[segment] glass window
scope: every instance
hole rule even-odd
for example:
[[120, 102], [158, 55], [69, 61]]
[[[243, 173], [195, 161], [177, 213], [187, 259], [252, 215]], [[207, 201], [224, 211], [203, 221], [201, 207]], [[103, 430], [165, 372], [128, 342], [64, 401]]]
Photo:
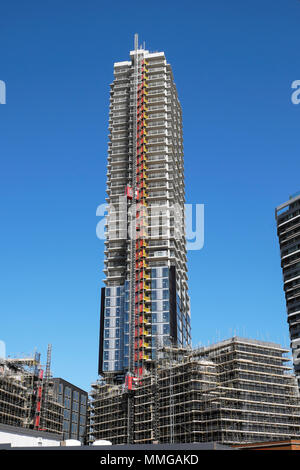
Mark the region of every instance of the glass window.
[[157, 293], [154, 289], [154, 291], [151, 291], [151, 298], [152, 300], [156, 300], [157, 298]]
[[66, 433], [67, 432], [69, 431], [69, 427], [70, 425], [68, 421], [64, 421], [63, 424], [63, 429]]
[[69, 399], [71, 396], [71, 389], [69, 387], [65, 387], [65, 397], [66, 395]]
[[163, 310], [169, 310], [169, 301], [163, 301]]
[[110, 320], [108, 319], [106, 319], [104, 323], [105, 327], [108, 328], [109, 328], [110, 324]]
[[104, 371], [108, 371], [108, 362], [104, 362], [103, 367]]
[[157, 285], [157, 281], [155, 280], [151, 280], [151, 287], [152, 289], [156, 289]]
[[63, 386], [60, 382], [59, 387], [59, 393], [62, 394], [63, 392]]
[[157, 333], [157, 326], [156, 325], [152, 325], [152, 333], [155, 334]]
[[153, 311], [157, 311], [157, 303], [155, 302], [151, 302], [151, 309], [152, 313]]
[[168, 299], [169, 297], [169, 291], [167, 290], [163, 290], [163, 299]]
[[81, 404], [80, 411], [80, 413], [85, 415], [86, 413], [86, 405], [85, 404]]
[[105, 305], [108, 307], [110, 307], [110, 298], [106, 298], [105, 301]]
[[163, 268], [162, 272], [162, 276], [164, 277], [168, 277], [169, 273], [169, 268]]
[[72, 424], [72, 433], [77, 434], [77, 424]]
[[152, 269], [152, 273], [151, 271], [152, 277], [156, 278], [154, 277], [157, 277], [157, 270], [156, 269]]
[[85, 416], [81, 415], [80, 418], [80, 425], [85, 425], [86, 421], [86, 420]]
[[109, 340], [105, 340], [104, 343], [104, 347], [105, 349], [109, 349]]
[[163, 312], [163, 320], [164, 322], [168, 322], [169, 320], [169, 312]]
[[65, 408], [71, 409], [70, 408], [70, 400], [67, 398], [65, 398], [64, 403]]
[[108, 317], [110, 316], [110, 308], [105, 308], [105, 316]]
[[77, 423], [78, 421], [78, 414], [76, 413], [72, 413], [72, 421], [73, 423]]
[[167, 279], [163, 279], [162, 282], [162, 287], [164, 288], [168, 288], [169, 286], [169, 280]]
[[104, 356], [103, 354], [104, 360], [108, 360], [109, 358], [109, 352], [108, 351], [104, 351]]
[[170, 330], [168, 323], [167, 325], [163, 325], [163, 334], [169, 334]]
[[78, 402], [73, 402], [72, 408], [73, 410], [78, 412], [79, 408], [79, 406]]
[[85, 432], [85, 427], [81, 426], [79, 432], [80, 437], [84, 436]]
[[81, 404], [86, 404], [86, 402], [87, 400], [85, 395], [81, 395]]
[[106, 288], [106, 297], [109, 297], [110, 295], [110, 288]]
[[70, 418], [70, 411], [65, 409], [64, 412], [64, 418], [65, 420], [69, 420]]

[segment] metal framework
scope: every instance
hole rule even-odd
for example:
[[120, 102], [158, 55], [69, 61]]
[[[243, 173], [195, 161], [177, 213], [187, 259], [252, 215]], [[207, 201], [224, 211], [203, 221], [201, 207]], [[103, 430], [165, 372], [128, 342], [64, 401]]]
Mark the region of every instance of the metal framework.
[[[235, 337], [208, 347], [196, 349], [169, 347], [164, 348], [164, 359], [158, 362], [156, 369], [146, 373], [134, 388], [133, 395], [134, 412], [132, 433], [134, 443], [185, 443], [214, 441], [219, 443], [230, 444], [293, 438], [300, 438], [300, 403], [299, 394], [295, 378], [287, 364], [287, 351], [276, 344]], [[128, 435], [127, 406], [127, 390], [121, 386], [98, 382], [93, 387], [91, 394], [91, 411], [92, 421], [90, 439], [109, 439], [115, 444], [126, 443]]]
[[0, 423], [32, 429], [44, 430], [49, 432], [62, 433], [63, 411], [63, 405], [58, 403], [53, 393], [50, 381], [49, 388], [46, 396], [45, 393], [43, 370], [40, 361], [40, 354], [36, 353], [33, 356], [21, 358], [12, 358], [0, 359]]

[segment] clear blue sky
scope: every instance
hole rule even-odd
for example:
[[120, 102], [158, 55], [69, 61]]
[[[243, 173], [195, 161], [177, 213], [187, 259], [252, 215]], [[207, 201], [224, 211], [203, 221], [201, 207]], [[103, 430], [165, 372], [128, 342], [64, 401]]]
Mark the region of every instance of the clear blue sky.
[[299, 40], [300, 22], [300, 2], [296, 0], [275, 1], [267, 0], [163, 1], [139, 2], [82, 0], [62, 1], [12, 0], [1, 4], [0, 31], [0, 79], [7, 83], [7, 105], [0, 105], [0, 179], [1, 229], [0, 300], [1, 322], [0, 339], [6, 341], [8, 354], [41, 350], [45, 361], [47, 344], [53, 343], [52, 372], [86, 389], [97, 377], [100, 289], [103, 277], [103, 243], [96, 238], [96, 207], [104, 202], [108, 132], [109, 85], [113, 78], [113, 61], [127, 60], [135, 31], [150, 50], [163, 50], [172, 66], [183, 110], [187, 203], [205, 203], [205, 244], [202, 251], [188, 253], [192, 318], [193, 344], [205, 344], [237, 334], [289, 344], [279, 254], [273, 209], [300, 188], [299, 156], [300, 107], [291, 103], [291, 82], [300, 78]]

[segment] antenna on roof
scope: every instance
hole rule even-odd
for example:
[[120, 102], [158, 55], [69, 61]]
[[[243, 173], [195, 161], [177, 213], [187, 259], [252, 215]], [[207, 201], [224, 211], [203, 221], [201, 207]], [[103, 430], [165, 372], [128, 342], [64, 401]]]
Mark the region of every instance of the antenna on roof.
[[138, 49], [138, 35], [139, 34], [135, 33], [134, 38], [134, 50], [137, 51]]

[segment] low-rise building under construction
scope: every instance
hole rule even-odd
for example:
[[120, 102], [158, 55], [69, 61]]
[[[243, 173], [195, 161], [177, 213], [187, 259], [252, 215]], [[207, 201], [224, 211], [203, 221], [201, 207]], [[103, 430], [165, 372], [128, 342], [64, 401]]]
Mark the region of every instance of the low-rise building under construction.
[[58, 434], [62, 434], [63, 418], [63, 405], [59, 403], [53, 391], [53, 387], [50, 378], [44, 375], [44, 371], [40, 363], [40, 354], [36, 353], [30, 357], [16, 358], [0, 358], [0, 424], [20, 427], [30, 429], [42, 430]]
[[165, 347], [162, 360], [156, 362], [152, 370], [146, 375], [138, 380], [128, 377], [125, 385], [117, 385], [112, 382], [100, 380], [92, 385], [91, 399], [90, 442], [99, 439], [108, 439], [114, 444], [184, 443], [207, 442], [213, 441], [224, 444], [230, 444], [299, 438], [300, 434], [300, 399], [295, 377], [291, 372], [287, 355], [289, 351], [274, 343], [234, 337], [210, 346], [193, 349], [189, 348]]

